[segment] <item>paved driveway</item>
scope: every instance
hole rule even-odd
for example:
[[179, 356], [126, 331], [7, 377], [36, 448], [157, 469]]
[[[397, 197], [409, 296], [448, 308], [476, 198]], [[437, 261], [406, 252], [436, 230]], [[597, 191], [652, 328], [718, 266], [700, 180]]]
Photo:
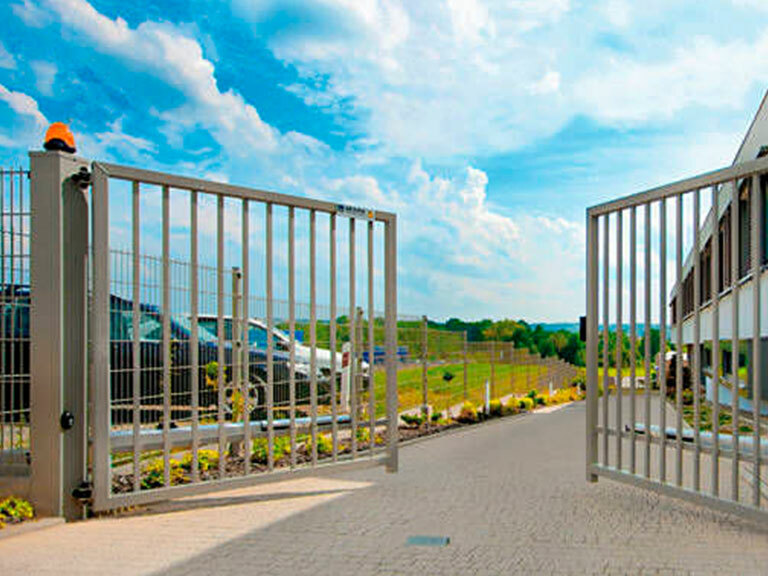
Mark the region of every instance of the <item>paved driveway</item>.
[[[239, 574], [358, 574], [583, 574], [685, 574], [768, 574], [768, 532], [740, 519], [608, 481], [589, 486], [584, 480], [584, 404], [547, 413], [503, 420], [402, 448], [400, 474], [388, 475], [380, 469], [344, 473], [336, 478], [307, 479], [198, 498], [193, 507], [175, 511], [171, 508], [129, 518], [105, 519], [63, 526], [0, 541], [0, 574]], [[406, 539], [412, 535], [448, 536], [451, 544], [444, 547], [406, 546]]]

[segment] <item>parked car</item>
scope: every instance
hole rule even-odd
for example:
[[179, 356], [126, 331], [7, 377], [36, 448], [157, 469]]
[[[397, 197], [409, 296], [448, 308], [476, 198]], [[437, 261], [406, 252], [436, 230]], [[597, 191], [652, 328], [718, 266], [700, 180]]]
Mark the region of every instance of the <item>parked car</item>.
[[[256, 318], [250, 318], [248, 332], [249, 347], [266, 351], [268, 327], [266, 322]], [[295, 358], [297, 366], [297, 372], [301, 371], [309, 375], [311, 360], [311, 347], [306, 345], [297, 339], [295, 345]], [[328, 349], [316, 346], [316, 363], [319, 379], [326, 379], [330, 377], [332, 352]], [[289, 355], [291, 343], [289, 334], [273, 326], [273, 341], [275, 350]], [[199, 320], [200, 325], [207, 328], [213, 334], [217, 334], [217, 317], [212, 315], [200, 315]], [[231, 316], [224, 316], [225, 324], [225, 334], [227, 338], [231, 338], [232, 331]], [[342, 352], [336, 352], [336, 358], [335, 362], [337, 374], [340, 374], [343, 363], [343, 356]], [[362, 361], [363, 372], [367, 373], [369, 366], [368, 361]]]
[[[0, 333], [2, 337], [0, 360], [4, 407], [18, 419], [21, 411], [29, 408], [30, 338], [30, 294], [28, 286], [12, 285], [0, 290]], [[134, 370], [133, 347], [133, 302], [111, 294], [110, 301], [110, 386], [113, 424], [130, 423], [133, 418]], [[142, 423], [160, 422], [163, 412], [163, 352], [162, 348], [163, 320], [161, 310], [156, 306], [140, 303], [140, 393], [142, 405]], [[191, 323], [184, 315], [172, 315], [170, 319], [172, 419], [184, 419], [190, 416], [192, 400], [190, 339]], [[218, 405], [217, 374], [219, 355], [219, 343], [206, 329], [198, 327], [199, 406], [203, 408]], [[263, 417], [266, 393], [264, 384], [267, 380], [266, 353], [252, 347], [249, 351], [249, 375], [251, 403], [254, 417]], [[274, 396], [276, 406], [288, 397], [289, 357], [277, 350], [273, 364]], [[224, 342], [223, 356], [227, 379], [231, 378], [233, 351], [231, 342]], [[300, 373], [296, 376], [297, 387], [306, 386], [307, 376]]]

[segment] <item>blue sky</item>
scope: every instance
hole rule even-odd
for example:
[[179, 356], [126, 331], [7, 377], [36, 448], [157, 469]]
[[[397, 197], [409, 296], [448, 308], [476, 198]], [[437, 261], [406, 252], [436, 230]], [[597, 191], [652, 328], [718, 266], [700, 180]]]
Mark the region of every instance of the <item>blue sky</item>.
[[400, 310], [437, 317], [520, 317], [540, 321], [574, 321], [584, 310], [584, 209], [591, 204], [729, 164], [768, 84], [768, 4], [759, 0], [663, 1], [481, 0], [419, 2], [371, 0], [253, 0], [211, 1], [11, 0], [0, 5], [0, 165], [26, 164], [26, 150], [39, 147], [48, 121], [70, 120], [82, 155], [238, 183], [390, 209], [400, 216]]

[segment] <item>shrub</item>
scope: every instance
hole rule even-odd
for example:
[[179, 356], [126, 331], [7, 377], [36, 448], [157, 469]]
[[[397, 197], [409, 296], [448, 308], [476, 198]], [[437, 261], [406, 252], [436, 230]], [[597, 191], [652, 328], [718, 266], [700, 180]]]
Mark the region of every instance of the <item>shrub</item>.
[[518, 406], [521, 411], [529, 411], [533, 409], [534, 405], [534, 400], [528, 396], [518, 399]]
[[511, 415], [518, 414], [520, 411], [519, 402], [517, 398], [512, 398], [503, 406], [502, 411], [504, 415]]
[[[318, 455], [326, 455], [332, 453], [333, 449], [333, 443], [331, 438], [328, 435], [320, 434], [317, 437], [317, 451]], [[307, 451], [311, 453], [312, 447], [312, 442], [311, 437], [307, 439], [306, 445]]]
[[[252, 454], [251, 458], [253, 462], [264, 465], [268, 463], [268, 439], [264, 438], [258, 438], [253, 440], [252, 449]], [[281, 436], [274, 439], [273, 451], [275, 464], [279, 463], [283, 458], [291, 453], [290, 437], [286, 436]]]
[[361, 428], [363, 427], [357, 429], [356, 437], [359, 444], [364, 444], [369, 442], [370, 438], [370, 433], [368, 428]]
[[457, 421], [464, 423], [472, 423], [477, 422], [478, 418], [477, 408], [469, 401], [465, 401], [462, 406], [461, 410], [458, 416]]
[[431, 415], [430, 420], [432, 423], [436, 423], [440, 422], [443, 418], [443, 416], [442, 412], [436, 411], [434, 411]]
[[538, 394], [538, 391], [534, 389], [531, 389], [526, 395], [526, 397], [531, 399], [532, 400], [536, 398]]
[[489, 408], [489, 412], [490, 416], [497, 417], [502, 416], [503, 411], [503, 407], [501, 401], [496, 399], [490, 401]]
[[218, 375], [219, 367], [217, 361], [212, 361], [205, 365], [206, 385], [216, 390], [218, 386]]
[[425, 421], [425, 416], [422, 414], [404, 414], [400, 417], [406, 425], [414, 427], [420, 427]]
[[8, 497], [0, 500], [0, 529], [2, 529], [6, 523], [13, 524], [32, 519], [34, 515], [34, 507], [27, 501], [17, 497]]
[[[218, 451], [206, 449], [200, 449], [198, 452], [198, 470], [204, 472], [214, 468], [218, 467], [219, 456]], [[189, 453], [184, 455], [181, 461], [181, 466], [187, 471], [191, 471], [192, 467], [192, 454]]]
[[536, 406], [545, 406], [547, 403], [546, 398], [542, 396], [534, 396], [533, 400]]
[[[165, 486], [164, 477], [164, 461], [158, 458], [152, 461], [144, 470], [142, 475], [141, 484], [141, 489], [152, 489]], [[169, 460], [170, 474], [170, 485], [175, 485], [184, 484], [189, 482], [189, 478], [186, 474], [181, 461], [173, 459]]]

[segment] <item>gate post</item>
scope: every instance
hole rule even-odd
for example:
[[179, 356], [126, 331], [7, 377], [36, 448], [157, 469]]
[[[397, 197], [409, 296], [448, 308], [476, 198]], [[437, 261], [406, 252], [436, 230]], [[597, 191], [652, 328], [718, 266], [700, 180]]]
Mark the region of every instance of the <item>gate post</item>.
[[87, 161], [62, 152], [30, 152], [31, 186], [30, 282], [32, 290], [30, 326], [31, 390], [30, 395], [31, 497], [39, 516], [64, 516], [68, 521], [83, 517], [83, 508], [72, 496], [72, 492], [87, 476], [86, 370], [87, 364], [86, 310], [87, 306], [88, 199], [84, 189], [89, 181], [72, 178], [89, 165]]
[[388, 451], [387, 472], [398, 472], [398, 428], [399, 414], [397, 382], [398, 361], [397, 354], [397, 252], [397, 219], [394, 215], [385, 223], [385, 329], [386, 351], [386, 380]]

